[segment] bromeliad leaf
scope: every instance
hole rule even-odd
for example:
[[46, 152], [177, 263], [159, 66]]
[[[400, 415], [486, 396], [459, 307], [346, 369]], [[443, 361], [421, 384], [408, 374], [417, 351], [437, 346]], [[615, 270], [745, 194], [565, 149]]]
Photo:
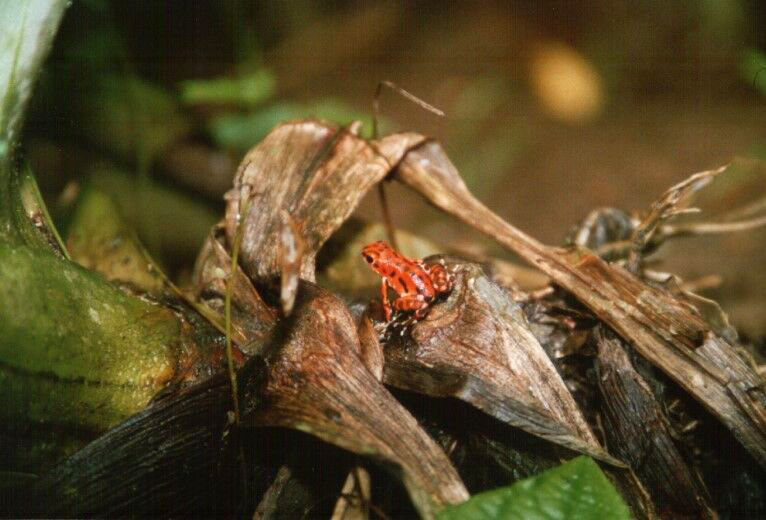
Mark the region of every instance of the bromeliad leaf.
[[520, 481], [511, 486], [497, 489], [476, 495], [464, 503], [444, 509], [437, 517], [439, 520], [506, 519], [542, 520], [611, 519], [618, 520], [630, 518], [629, 510], [615, 489], [592, 459], [585, 457], [578, 457], [558, 467], [545, 472], [535, 477]]
[[0, 2], [0, 79], [0, 136], [0, 158], [9, 151], [13, 140], [16, 136], [25, 105], [34, 84], [38, 68], [47, 51], [67, 3], [61, 0], [25, 0], [14, 2]]

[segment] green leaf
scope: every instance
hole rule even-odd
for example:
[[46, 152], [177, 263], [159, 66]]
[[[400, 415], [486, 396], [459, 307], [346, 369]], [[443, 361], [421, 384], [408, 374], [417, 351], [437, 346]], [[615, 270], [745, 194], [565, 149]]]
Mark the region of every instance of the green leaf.
[[6, 151], [18, 130], [26, 101], [29, 97], [39, 67], [50, 45], [67, 2], [59, 0], [19, 0], [0, 2], [0, 141]]
[[462, 504], [450, 507], [440, 512], [437, 518], [441, 520], [506, 519], [540, 520], [631, 519], [629, 510], [617, 492], [594, 461], [588, 457], [581, 456], [537, 476], [517, 482], [514, 485], [478, 494]]
[[[226, 114], [212, 120], [209, 126], [210, 135], [217, 146], [244, 151], [249, 149], [261, 140], [279, 123], [290, 120], [306, 118], [315, 118], [330, 121], [342, 126], [357, 120], [362, 121], [366, 130], [371, 128], [372, 118], [369, 112], [361, 111], [342, 101], [335, 98], [320, 98], [305, 104], [282, 102], [274, 103], [250, 113]], [[381, 117], [379, 123], [382, 132], [393, 126], [387, 118]], [[362, 135], [369, 137], [369, 132], [362, 131]]]
[[19, 0], [15, 1], [0, 1], [0, 237], [12, 234], [9, 221], [11, 216], [10, 184], [13, 173], [11, 162], [25, 107], [31, 93], [40, 66], [51, 44], [57, 28], [67, 4], [66, 0]]
[[305, 111], [300, 105], [292, 103], [277, 103], [264, 108], [253, 113], [241, 114], [227, 114], [214, 119], [210, 122], [209, 131], [213, 140], [218, 147], [228, 148], [245, 151], [257, 143], [280, 122], [303, 117]]
[[[41, 64], [52, 41], [68, 1], [64, 0], [0, 0], [0, 289], [0, 422], [22, 433], [25, 444], [28, 431], [50, 425], [57, 445], [62, 446], [58, 432], [83, 438], [106, 429], [142, 409], [178, 370], [180, 346], [197, 345], [207, 350], [219, 339], [205, 327], [190, 327], [176, 311], [132, 295], [63, 257], [56, 249], [62, 249], [30, 171], [19, 169], [13, 156], [25, 109]], [[44, 447], [36, 444], [32, 450], [45, 451]], [[13, 451], [24, 452], [23, 448], [11, 447]]]
[[193, 80], [186, 81], [181, 84], [181, 97], [184, 102], [189, 104], [206, 103], [231, 103], [248, 106], [255, 106], [270, 98], [274, 91], [276, 81], [274, 75], [266, 69], [260, 69], [252, 73], [232, 78], [224, 77], [220, 78]]
[[124, 157], [143, 157], [151, 159], [164, 150], [169, 144], [182, 138], [189, 130], [192, 125], [173, 96], [163, 89], [136, 76], [111, 74], [98, 78], [96, 87], [84, 109], [80, 123], [83, 132], [89, 140], [108, 150], [116, 152]]
[[745, 50], [740, 59], [739, 69], [741, 77], [757, 90], [762, 95], [766, 96], [766, 54], [752, 48]]

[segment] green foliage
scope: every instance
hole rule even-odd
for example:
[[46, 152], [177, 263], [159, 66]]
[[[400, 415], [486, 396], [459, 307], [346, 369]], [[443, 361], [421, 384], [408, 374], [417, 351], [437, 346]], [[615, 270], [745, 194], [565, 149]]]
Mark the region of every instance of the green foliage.
[[477, 494], [464, 503], [443, 510], [438, 516], [438, 520], [507, 519], [532, 520], [578, 520], [595, 519], [602, 520], [630, 518], [629, 510], [615, 489], [592, 459], [581, 456], [537, 476], [518, 482], [511, 486]]
[[[209, 126], [209, 132], [216, 146], [243, 151], [247, 150], [258, 142], [279, 123], [290, 120], [306, 118], [314, 118], [323, 119], [341, 125], [345, 125], [357, 120], [364, 121], [366, 130], [371, 128], [371, 118], [368, 112], [357, 110], [346, 103], [334, 98], [322, 98], [307, 104], [284, 102], [278, 102], [253, 112], [226, 114], [212, 120]], [[391, 125], [383, 118], [380, 123], [381, 130]]]
[[258, 105], [271, 97], [274, 91], [276, 82], [274, 75], [268, 69], [260, 69], [255, 72], [231, 78], [225, 77], [185, 81], [181, 85], [181, 100], [187, 104], [210, 103], [235, 104], [250, 107]]
[[124, 157], [141, 156], [152, 159], [169, 144], [183, 136], [190, 128], [190, 123], [173, 96], [163, 89], [132, 75], [115, 75], [98, 78], [96, 90], [87, 104], [82, 117], [82, 127], [88, 138], [103, 148], [115, 151]]
[[166, 259], [164, 253], [171, 252], [191, 258], [195, 256], [211, 228], [221, 217], [212, 209], [203, 203], [152, 179], [138, 179], [125, 170], [105, 163], [95, 165], [85, 172], [91, 186], [110, 196], [129, 225], [136, 230], [142, 242], [154, 258], [161, 261]]
[[22, 115], [33, 86], [42, 59], [47, 52], [66, 5], [66, 1], [56, 0], [19, 0], [0, 2], [0, 152], [0, 159], [4, 158], [13, 145], [13, 141], [20, 125]]
[[19, 239], [18, 231], [11, 221], [14, 215], [13, 208], [20, 206], [20, 200], [12, 194], [12, 184], [20, 185], [18, 172], [14, 168], [12, 155], [24, 112], [41, 63], [48, 50], [67, 3], [60, 0], [22, 0], [13, 2], [0, 2], [0, 239]]
[[751, 48], [744, 51], [740, 60], [740, 71], [741, 77], [755, 88], [761, 95], [766, 96], [766, 54], [756, 49]]
[[74, 425], [100, 432], [142, 409], [172, 374], [176, 363], [174, 346], [178, 340], [181, 325], [172, 312], [162, 307], [128, 295], [105, 281], [97, 274], [51, 254], [42, 253], [25, 246], [14, 247], [0, 241], [0, 327], [0, 393], [4, 400], [0, 418], [7, 424], [22, 424], [27, 421]]
[[[184, 342], [181, 320], [172, 310], [130, 295], [105, 281], [100, 275], [79, 266], [56, 253], [56, 237], [31, 172], [18, 169], [12, 154], [28, 99], [67, 2], [55, 0], [0, 1], [0, 137], [6, 151], [0, 158], [0, 324], [0, 422], [22, 430], [30, 424], [65, 424], [93, 432], [104, 430], [143, 408], [173, 374], [177, 364], [177, 347]], [[105, 112], [115, 117], [110, 106]], [[135, 87], [138, 96], [144, 91]]]

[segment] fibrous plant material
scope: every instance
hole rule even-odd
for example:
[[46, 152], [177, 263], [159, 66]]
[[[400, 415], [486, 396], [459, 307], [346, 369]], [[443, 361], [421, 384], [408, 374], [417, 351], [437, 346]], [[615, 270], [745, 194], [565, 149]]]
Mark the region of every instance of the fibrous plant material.
[[[230, 516], [236, 511], [240, 486], [238, 469], [235, 463], [235, 445], [229, 434], [227, 417], [229, 390], [228, 379], [220, 374], [173, 397], [154, 404], [113, 429], [75, 454], [36, 482], [34, 489], [28, 490], [35, 498], [24, 503], [27, 510], [14, 512], [19, 516], [42, 517], [109, 517]], [[260, 377], [256, 371], [249, 371], [251, 377]]]
[[600, 326], [595, 329], [595, 338], [598, 348], [597, 380], [603, 405], [604, 419], [604, 431], [613, 452], [628, 463], [652, 495], [653, 500], [663, 517], [674, 518], [679, 516], [701, 518], [717, 518], [704, 485], [688, 466], [675, 445], [669, 422], [647, 383], [634, 368], [626, 351], [628, 347], [618, 336]]
[[[611, 266], [584, 249], [563, 250], [546, 246], [510, 226], [471, 196], [439, 145], [417, 134], [399, 134], [368, 142], [357, 136], [357, 125], [342, 129], [313, 120], [281, 124], [248, 154], [237, 173], [220, 232], [214, 230], [199, 257], [194, 282], [194, 296], [219, 313], [227, 296], [231, 302], [232, 337], [243, 353], [239, 380], [242, 424], [252, 426], [281, 426], [301, 430], [345, 449], [377, 459], [401, 477], [418, 511], [427, 517], [467, 497], [467, 491], [443, 450], [421, 429], [416, 420], [380, 383], [381, 378], [390, 384], [436, 396], [457, 396], [499, 419], [554, 442], [615, 464], [621, 463], [600, 446], [570, 394], [526, 322], [522, 310], [508, 292], [495, 285], [476, 264], [453, 261], [457, 282], [448, 300], [431, 306], [424, 320], [385, 336], [382, 350], [369, 312], [355, 322], [344, 300], [310, 283], [315, 280], [315, 260], [321, 246], [343, 223], [369, 189], [391, 172], [438, 206], [497, 239], [545, 273], [555, 284], [577, 297], [595, 316], [634, 344], [637, 351], [672, 376], [723, 420], [760, 461], [764, 461], [763, 393], [751, 370], [732, 351], [732, 337], [707, 323], [689, 299], [649, 284], [618, 266]], [[673, 198], [629, 245], [639, 266], [640, 254], [675, 208]], [[132, 462], [116, 449], [112, 457], [102, 448], [115, 445], [108, 438], [70, 463], [87, 464], [88, 457], [105, 456], [105, 462], [130, 471]], [[79, 481], [75, 473], [63, 471], [55, 485], [66, 490], [67, 480], [83, 483], [89, 497], [98, 483]], [[217, 392], [216, 416], [224, 415], [231, 403], [226, 393]], [[167, 390], [187, 396], [198, 395], [180, 385]], [[114, 435], [132, 447], [120, 426]], [[262, 369], [259, 377], [246, 376], [255, 365]], [[232, 251], [242, 236], [240, 258]], [[217, 431], [243, 433], [238, 428]], [[155, 471], [150, 460], [144, 470]], [[704, 513], [704, 501], [696, 505]]]

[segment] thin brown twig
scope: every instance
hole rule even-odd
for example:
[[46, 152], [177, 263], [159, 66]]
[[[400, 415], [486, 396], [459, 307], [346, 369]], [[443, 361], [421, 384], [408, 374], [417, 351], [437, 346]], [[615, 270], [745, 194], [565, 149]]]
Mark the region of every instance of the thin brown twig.
[[756, 218], [732, 222], [705, 222], [682, 224], [673, 225], [669, 224], [662, 226], [661, 230], [662, 234], [667, 236], [688, 234], [692, 235], [711, 234], [734, 232], [750, 230], [759, 227], [766, 226], [766, 214]]
[[679, 215], [700, 211], [695, 208], [686, 208], [680, 207], [684, 199], [709, 183], [715, 177], [728, 168], [728, 164], [717, 169], [705, 171], [695, 174], [671, 187], [657, 201], [653, 203], [648, 213], [642, 220], [639, 226], [635, 229], [631, 238], [632, 244], [628, 257], [627, 267], [630, 272], [637, 273], [642, 252], [646, 249], [660, 226], [671, 218]]
[[384, 80], [378, 83], [373, 101], [373, 140], [379, 137], [378, 133], [379, 99], [384, 86], [394, 91], [425, 110], [430, 112], [440, 117], [446, 116], [444, 112], [404, 89], [389, 80]]
[[[379, 139], [379, 121], [380, 109], [379, 102], [383, 87], [389, 88], [420, 107], [440, 117], [444, 117], [444, 112], [390, 81], [385, 80], [378, 83], [373, 100], [372, 139]], [[386, 229], [389, 242], [394, 249], [399, 249], [396, 240], [396, 232], [386, 197], [384, 185], [380, 182], [377, 189], [383, 215], [384, 225]]]

